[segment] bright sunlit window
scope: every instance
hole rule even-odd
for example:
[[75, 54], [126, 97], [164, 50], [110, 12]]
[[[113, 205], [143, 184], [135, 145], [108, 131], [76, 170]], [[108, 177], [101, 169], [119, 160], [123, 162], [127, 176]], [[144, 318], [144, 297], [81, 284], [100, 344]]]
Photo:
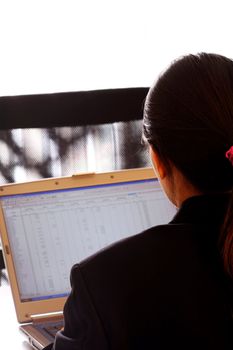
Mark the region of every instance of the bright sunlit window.
[[186, 53], [194, 53], [202, 51], [214, 52], [233, 57], [232, 34], [233, 24], [232, 20], [231, 1], [199, 0], [65, 0], [0, 0], [0, 96], [68, 91], [140, 86], [149, 86], [160, 72], [175, 58]]

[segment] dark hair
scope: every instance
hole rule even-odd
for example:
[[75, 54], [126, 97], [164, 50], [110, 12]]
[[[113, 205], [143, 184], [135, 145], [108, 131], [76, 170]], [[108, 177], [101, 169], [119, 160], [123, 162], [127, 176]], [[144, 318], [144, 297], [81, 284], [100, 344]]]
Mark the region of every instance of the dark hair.
[[150, 89], [145, 102], [144, 110], [143, 131], [144, 137], [168, 167], [170, 162], [174, 164], [191, 183], [202, 193], [211, 193], [231, 191], [232, 200], [230, 200], [229, 206], [221, 236], [223, 242], [222, 246], [225, 271], [233, 278], [233, 167], [225, 155], [228, 150], [233, 144], [233, 61], [221, 55], [202, 53], [195, 55], [187, 55], [177, 60], [161, 75], [156, 83]]

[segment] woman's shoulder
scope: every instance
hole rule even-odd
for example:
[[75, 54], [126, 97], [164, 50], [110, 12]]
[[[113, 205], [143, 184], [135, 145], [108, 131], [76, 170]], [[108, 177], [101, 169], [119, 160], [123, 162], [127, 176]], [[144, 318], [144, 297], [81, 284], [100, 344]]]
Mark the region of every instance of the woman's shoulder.
[[180, 255], [183, 250], [191, 249], [195, 245], [194, 240], [196, 230], [194, 226], [189, 224], [167, 224], [163, 225], [155, 226], [142, 232], [127, 238], [121, 240], [105, 248], [74, 266], [72, 270], [80, 269], [85, 272], [92, 270], [100, 270], [104, 271], [119, 270], [125, 268], [126, 266], [131, 267], [140, 264], [146, 264], [146, 261], [158, 261], [165, 258], [165, 259], [169, 258], [171, 251], [173, 256]]
[[73, 286], [78, 290], [80, 283], [85, 285], [87, 289], [95, 300], [96, 305], [105, 304], [111, 307], [113, 301], [119, 300], [123, 303], [127, 300], [129, 295], [137, 295], [139, 299], [142, 292], [147, 297], [150, 295], [163, 295], [164, 301], [168, 296], [172, 302], [174, 296], [182, 294], [186, 296], [190, 294], [190, 288], [196, 288], [205, 289], [207, 294], [207, 300], [211, 295], [214, 301], [216, 297], [215, 290], [220, 290], [222, 285], [222, 271], [217, 254], [213, 251], [207, 251], [208, 247], [202, 241], [201, 237], [203, 237], [208, 227], [185, 224], [169, 224], [153, 227], [141, 233], [120, 241], [106, 248], [89, 258], [74, 266], [72, 270], [71, 278], [73, 282]]

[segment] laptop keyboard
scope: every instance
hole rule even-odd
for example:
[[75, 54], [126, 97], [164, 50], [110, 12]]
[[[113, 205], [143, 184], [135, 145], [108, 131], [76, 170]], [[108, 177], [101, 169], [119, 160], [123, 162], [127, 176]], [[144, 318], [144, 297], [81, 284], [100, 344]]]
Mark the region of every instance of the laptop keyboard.
[[47, 325], [47, 326], [45, 325], [43, 329], [44, 329], [44, 331], [48, 333], [50, 336], [55, 337], [56, 333], [60, 330], [61, 330], [63, 326], [63, 322], [59, 322], [59, 323], [51, 325]]
[[37, 328], [48, 337], [48, 336], [53, 340], [55, 337], [56, 333], [60, 330], [61, 330], [64, 325], [64, 324], [63, 320], [58, 320], [60, 321], [53, 322], [39, 323], [41, 324], [33, 325]]

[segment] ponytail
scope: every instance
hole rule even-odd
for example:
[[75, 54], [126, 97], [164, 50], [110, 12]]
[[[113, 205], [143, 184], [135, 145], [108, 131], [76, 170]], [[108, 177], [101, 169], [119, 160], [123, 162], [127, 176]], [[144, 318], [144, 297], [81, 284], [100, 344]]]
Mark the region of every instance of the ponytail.
[[232, 279], [233, 279], [233, 192], [232, 190], [231, 195], [231, 196], [226, 214], [220, 237], [220, 245], [222, 253], [223, 261], [224, 268], [227, 275]]
[[[233, 190], [232, 188], [228, 207], [224, 221], [222, 229], [220, 236], [220, 248], [222, 252], [223, 262], [224, 268], [227, 275], [231, 277], [232, 280], [233, 278]], [[225, 153], [225, 157], [229, 160], [229, 162], [233, 168], [233, 146], [231, 146], [229, 150]]]

